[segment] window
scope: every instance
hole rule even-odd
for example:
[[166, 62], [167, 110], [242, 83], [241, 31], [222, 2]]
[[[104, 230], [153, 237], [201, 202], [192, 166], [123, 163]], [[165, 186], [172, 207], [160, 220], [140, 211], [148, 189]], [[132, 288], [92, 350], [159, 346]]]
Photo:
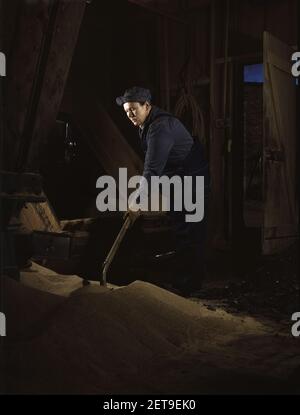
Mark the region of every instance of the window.
[[250, 65], [245, 65], [244, 68], [244, 82], [247, 83], [263, 83], [264, 81], [264, 77], [263, 64], [252, 64]]

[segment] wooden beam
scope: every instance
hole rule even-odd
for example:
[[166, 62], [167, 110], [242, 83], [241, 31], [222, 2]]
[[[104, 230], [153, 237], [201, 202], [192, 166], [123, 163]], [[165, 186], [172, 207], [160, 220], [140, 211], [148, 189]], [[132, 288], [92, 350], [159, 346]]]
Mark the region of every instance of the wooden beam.
[[216, 66], [216, 61], [215, 57], [216, 53], [216, 38], [218, 27], [216, 20], [216, 0], [212, 0], [211, 4], [210, 27], [210, 131], [209, 152], [209, 156], [211, 176], [211, 184], [212, 190], [210, 198], [210, 209], [208, 229], [208, 235], [209, 245], [212, 249], [223, 245], [224, 235], [224, 213], [223, 202], [224, 189], [223, 153], [223, 132], [216, 128], [216, 124], [215, 122], [218, 115], [220, 97], [217, 94], [221, 87], [220, 82], [219, 70]]
[[8, 139], [6, 153], [10, 159], [7, 168], [22, 171], [34, 171], [39, 169], [39, 159], [41, 148], [56, 118], [62, 97], [86, 4], [84, 0], [66, 2], [62, 0], [49, 0], [37, 2], [24, 2], [21, 8], [15, 41], [10, 62], [7, 93], [6, 97], [7, 107], [7, 117]]
[[102, 166], [108, 174], [117, 179], [120, 167], [126, 167], [128, 170], [128, 177], [141, 174], [143, 170], [143, 163], [125, 139], [109, 115], [94, 94], [86, 89], [81, 89], [74, 87], [74, 98], [72, 104], [72, 116], [74, 121], [82, 133], [87, 142]]
[[49, 49], [45, 51], [45, 62], [41, 69], [41, 79], [40, 88], [37, 92], [36, 114], [33, 120], [32, 130], [26, 133], [32, 135], [31, 143], [26, 162], [26, 168], [33, 171], [39, 167], [39, 160], [40, 152], [46, 138], [56, 119], [62, 98], [78, 36], [86, 5], [85, 0], [67, 2], [62, 0], [58, 0], [54, 16], [53, 27], [49, 27], [51, 28]]
[[32, 101], [33, 94], [38, 71], [38, 66], [43, 46], [43, 40], [48, 27], [51, 8], [46, 2], [33, 2], [30, 4], [26, 2], [21, 4], [16, 17], [14, 36], [8, 61], [8, 72], [6, 94], [6, 127], [5, 148], [6, 170], [14, 170], [17, 166], [17, 159], [20, 152], [25, 143], [22, 143], [23, 134], [25, 129], [25, 125], [31, 111]]
[[214, 141], [213, 140], [214, 132], [214, 122], [213, 118], [215, 113], [215, 44], [216, 38], [215, 34], [216, 28], [215, 4], [215, 0], [212, 0], [211, 4], [210, 17], [210, 73], [209, 77], [210, 81], [210, 106], [211, 110], [210, 117], [211, 117], [210, 124], [210, 142]]

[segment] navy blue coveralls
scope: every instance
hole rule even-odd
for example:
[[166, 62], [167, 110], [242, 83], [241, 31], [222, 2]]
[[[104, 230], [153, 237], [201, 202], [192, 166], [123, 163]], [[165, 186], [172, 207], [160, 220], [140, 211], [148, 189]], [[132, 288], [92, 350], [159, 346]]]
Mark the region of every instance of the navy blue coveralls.
[[[169, 213], [175, 237], [175, 245], [177, 251], [181, 257], [177, 269], [179, 278], [183, 277], [183, 273], [188, 274], [188, 278], [200, 279], [203, 271], [203, 259], [206, 223], [207, 221], [207, 204], [209, 188], [209, 171], [208, 164], [205, 158], [204, 149], [198, 139], [194, 139], [184, 126], [179, 119], [167, 112], [155, 106], [153, 106], [144, 124], [143, 128], [139, 128], [142, 148], [145, 154], [143, 175], [147, 180], [149, 185], [152, 176], [159, 176], [166, 175], [169, 177], [176, 175], [183, 177], [184, 175], [197, 176], [204, 176], [205, 190], [204, 219], [199, 222], [185, 222], [186, 211], [177, 212], [172, 209]], [[193, 193], [196, 192], [195, 180], [193, 180]]]

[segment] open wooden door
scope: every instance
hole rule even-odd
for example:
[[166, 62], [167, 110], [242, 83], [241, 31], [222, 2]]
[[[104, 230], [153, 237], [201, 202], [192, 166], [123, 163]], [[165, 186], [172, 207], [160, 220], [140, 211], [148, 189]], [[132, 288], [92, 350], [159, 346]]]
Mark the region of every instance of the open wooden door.
[[262, 242], [262, 250], [264, 254], [273, 254], [286, 248], [295, 241], [298, 235], [298, 211], [296, 195], [296, 82], [291, 73], [292, 57], [293, 49], [268, 33], [264, 31], [264, 72], [265, 78], [263, 90], [264, 109], [263, 170], [264, 213], [263, 217]]

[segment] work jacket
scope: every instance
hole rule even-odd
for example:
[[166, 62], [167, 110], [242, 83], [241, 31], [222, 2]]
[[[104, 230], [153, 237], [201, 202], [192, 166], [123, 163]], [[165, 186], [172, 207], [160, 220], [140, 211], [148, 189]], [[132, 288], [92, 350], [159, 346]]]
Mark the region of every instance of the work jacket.
[[139, 129], [141, 143], [145, 156], [143, 175], [149, 183], [152, 176], [160, 176], [165, 175], [169, 176], [178, 175], [182, 176], [186, 175], [199, 176], [204, 176], [205, 188], [209, 189], [209, 171], [207, 162], [205, 158], [204, 149], [198, 138], [194, 139], [179, 119], [167, 112], [155, 106], [153, 106], [142, 128]]

